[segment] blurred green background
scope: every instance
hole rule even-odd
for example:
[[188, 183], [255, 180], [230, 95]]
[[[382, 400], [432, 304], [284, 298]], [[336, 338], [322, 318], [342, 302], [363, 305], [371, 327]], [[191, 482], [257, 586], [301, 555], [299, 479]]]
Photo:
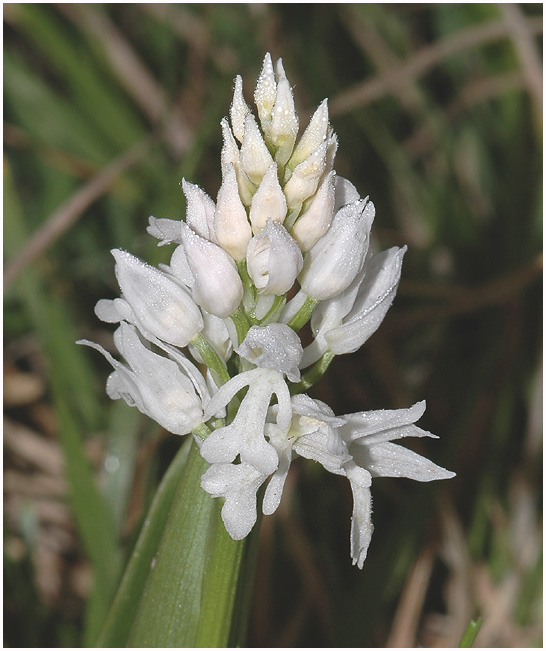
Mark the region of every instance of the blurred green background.
[[169, 257], [145, 232], [148, 216], [181, 219], [185, 201], [178, 185], [183, 175], [215, 197], [220, 183], [220, 120], [228, 112], [235, 74], [242, 74], [248, 103], [266, 50], [283, 59], [303, 124], [321, 100], [328, 96], [332, 123], [340, 140], [336, 169], [376, 203], [376, 247], [408, 244], [399, 294], [382, 327], [356, 355], [337, 358], [311, 395], [326, 401], [338, 414], [366, 409], [407, 407], [423, 397], [429, 407], [420, 425], [440, 436], [440, 440], [418, 440], [412, 447], [458, 474], [454, 481], [423, 485], [404, 480], [378, 479], [373, 486], [375, 532], [363, 572], [351, 567], [348, 548], [352, 497], [347, 483], [310, 463], [294, 464], [279, 513], [264, 519], [248, 647], [455, 646], [471, 618], [485, 617], [475, 646], [525, 647], [542, 646], [542, 4], [16, 4], [4, 4], [4, 524], [5, 646], [89, 646], [94, 640], [159, 479], [181, 442], [134, 411], [105, 397], [106, 362], [73, 342], [83, 336], [110, 346], [112, 329], [97, 320], [92, 310], [97, 299], [118, 295], [110, 248], [124, 248], [156, 265]]

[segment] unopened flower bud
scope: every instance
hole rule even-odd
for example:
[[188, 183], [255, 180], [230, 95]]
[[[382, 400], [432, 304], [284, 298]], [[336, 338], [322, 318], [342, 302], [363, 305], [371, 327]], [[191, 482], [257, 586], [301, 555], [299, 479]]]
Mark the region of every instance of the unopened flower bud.
[[245, 119], [245, 125], [244, 136], [240, 152], [241, 165], [250, 180], [256, 185], [260, 183], [263, 177], [273, 162], [271, 155], [266, 145], [253, 115], [250, 112]]
[[331, 171], [325, 178], [320, 185], [307, 210], [300, 216], [291, 230], [291, 234], [298, 243], [302, 251], [307, 251], [312, 248], [319, 239], [324, 236], [330, 226], [334, 212], [335, 191], [334, 186], [335, 172]]
[[325, 140], [319, 147], [294, 169], [293, 173], [284, 188], [284, 192], [287, 199], [288, 206], [292, 207], [304, 201], [314, 194], [322, 176], [326, 168], [326, 156], [328, 148], [328, 144]]
[[268, 52], [265, 56], [261, 72], [259, 76], [255, 90], [254, 97], [257, 108], [260, 121], [264, 130], [271, 120], [273, 107], [275, 103], [277, 95], [277, 87], [271, 55]]
[[301, 252], [296, 242], [281, 224], [268, 220], [265, 228], [260, 234], [253, 237], [248, 246], [247, 253], [247, 263], [248, 271], [256, 287], [261, 294], [268, 294], [283, 295], [291, 288], [303, 265], [303, 260]]
[[321, 144], [327, 139], [328, 128], [329, 124], [328, 119], [328, 109], [327, 100], [325, 99], [316, 110], [298, 143], [289, 161], [289, 167], [293, 169], [300, 163], [313, 153], [317, 148]]
[[248, 243], [252, 235], [252, 230], [248, 220], [246, 211], [239, 194], [235, 170], [231, 165], [229, 171], [224, 175], [223, 182], [218, 194], [214, 219], [214, 229], [217, 243], [237, 261], [244, 260]]
[[285, 165], [292, 153], [294, 145], [298, 132], [298, 119], [295, 110], [292, 92], [289, 82], [285, 74], [281, 59], [277, 63], [277, 89], [276, 100], [272, 112], [271, 124], [266, 132], [271, 142], [276, 149], [275, 160], [281, 165]]
[[113, 249], [112, 253], [116, 261], [116, 274], [123, 297], [130, 307], [136, 322], [142, 330], [144, 334], [148, 333], [176, 346], [184, 347], [204, 327], [201, 313], [188, 291], [167, 275], [126, 252]]
[[326, 300], [344, 291], [352, 282], [362, 267], [369, 243], [369, 235], [375, 212], [374, 204], [365, 200], [361, 200], [345, 207], [337, 212], [327, 233], [306, 254], [303, 269], [299, 277], [300, 285], [305, 293], [317, 300]]
[[229, 254], [219, 246], [197, 235], [190, 227], [183, 223], [182, 237], [187, 260], [195, 278], [195, 283], [192, 289], [192, 294], [195, 302], [209, 312], [221, 318], [227, 317], [236, 310], [243, 296], [243, 287], [235, 263]]
[[186, 223], [200, 236], [215, 242], [215, 238], [213, 224], [214, 220], [215, 206], [214, 201], [200, 188], [196, 185], [188, 182], [182, 179], [182, 188], [187, 200]]
[[250, 219], [252, 226], [252, 230], [255, 235], [261, 232], [264, 228], [268, 219], [275, 222], [282, 223], [286, 217], [287, 209], [286, 199], [279, 182], [277, 172], [277, 166], [274, 162], [265, 174], [259, 187], [253, 197], [250, 209]]
[[245, 119], [250, 110], [244, 99], [242, 89], [242, 79], [240, 75], [236, 75], [234, 93], [232, 104], [230, 110], [231, 123], [234, 135], [241, 143], [243, 140], [245, 129]]
[[242, 168], [240, 152], [227, 120], [224, 118], [221, 122], [222, 133], [224, 142], [221, 153], [221, 161], [222, 177], [228, 173], [231, 166], [235, 167], [240, 196], [245, 206], [249, 206], [256, 186], [251, 182], [247, 175]]

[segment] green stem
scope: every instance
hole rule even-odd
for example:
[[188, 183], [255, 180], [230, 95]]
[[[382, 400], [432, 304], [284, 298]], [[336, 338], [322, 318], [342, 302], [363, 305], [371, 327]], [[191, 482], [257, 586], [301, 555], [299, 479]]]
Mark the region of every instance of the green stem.
[[326, 371], [335, 356], [336, 355], [328, 350], [315, 364], [310, 370], [303, 374], [300, 382], [290, 386], [290, 391], [292, 395], [304, 392], [318, 381]]
[[315, 308], [319, 301], [309, 296], [307, 296], [304, 303], [297, 313], [288, 321], [288, 325], [297, 333], [307, 322], [310, 318]]
[[240, 345], [243, 341], [250, 327], [250, 324], [246, 316], [242, 310], [239, 307], [230, 317], [234, 324], [237, 332], [238, 344]]
[[204, 337], [200, 332], [190, 342], [197, 350], [200, 354], [207, 367], [211, 370], [219, 387], [228, 381], [229, 381], [230, 377], [224, 362], [219, 356], [215, 350]]

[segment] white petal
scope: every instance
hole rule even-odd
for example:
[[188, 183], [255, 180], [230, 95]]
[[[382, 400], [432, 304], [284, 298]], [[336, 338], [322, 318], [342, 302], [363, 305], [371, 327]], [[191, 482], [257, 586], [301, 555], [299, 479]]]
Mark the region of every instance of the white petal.
[[158, 219], [150, 215], [149, 220], [149, 225], [147, 228], [147, 232], [155, 238], [160, 240], [158, 246], [161, 246], [175, 242], [176, 243], [181, 243], [181, 223], [182, 222], [168, 219]]
[[362, 569], [366, 558], [373, 531], [373, 525], [371, 520], [372, 506], [372, 501], [370, 488], [371, 484], [371, 477], [369, 473], [363, 469], [356, 467], [353, 463], [348, 463], [346, 469], [346, 474], [349, 479], [353, 495], [353, 512], [351, 524], [351, 533], [350, 537], [351, 549], [351, 555], [353, 563], [357, 565], [359, 569]]
[[370, 446], [357, 444], [351, 446], [351, 451], [356, 462], [361, 466], [369, 470], [372, 476], [393, 477], [403, 477], [423, 482], [453, 478], [455, 474], [435, 464], [419, 454], [393, 443], [380, 443]]

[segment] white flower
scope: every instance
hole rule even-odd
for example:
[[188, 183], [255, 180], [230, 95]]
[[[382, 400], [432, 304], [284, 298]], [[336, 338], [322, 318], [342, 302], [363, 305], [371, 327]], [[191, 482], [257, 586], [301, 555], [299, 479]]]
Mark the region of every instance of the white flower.
[[[113, 336], [117, 348], [129, 365], [127, 366], [117, 361], [98, 344], [84, 340], [77, 342], [96, 349], [103, 354], [115, 370], [108, 378], [107, 391], [110, 398], [115, 399], [123, 398], [130, 406], [135, 406], [143, 413], [149, 416], [173, 434], [187, 434], [201, 424], [203, 417], [202, 402], [196, 391], [194, 383], [181, 365], [170, 359], [154, 353], [143, 345], [134, 327], [123, 321]], [[188, 361], [184, 360], [186, 368], [192, 364]], [[198, 373], [197, 369], [193, 368], [194, 372]]]
[[407, 248], [394, 247], [386, 251], [371, 255], [353, 282], [346, 291], [320, 304], [312, 315], [311, 326], [316, 339], [305, 350], [302, 368], [314, 363], [328, 350], [337, 355], [354, 352], [360, 348], [379, 327], [394, 299], [400, 278], [403, 257]]
[[345, 415], [346, 424], [341, 427], [341, 434], [354, 461], [345, 468], [355, 497], [351, 537], [353, 563], [362, 568], [367, 552], [372, 530], [371, 519], [371, 498], [368, 494], [368, 477], [403, 477], [425, 482], [451, 478], [456, 475], [412, 451], [391, 442], [391, 441], [408, 437], [437, 437], [413, 424], [424, 414], [426, 404], [422, 401], [407, 409], [371, 411]]
[[372, 203], [366, 200], [359, 200], [342, 208], [335, 214], [328, 232], [307, 252], [299, 279], [303, 291], [316, 300], [326, 300], [343, 292], [352, 282], [362, 267], [368, 249], [370, 229], [375, 215], [375, 209]]
[[[125, 307], [126, 318], [137, 325], [148, 339], [150, 334], [172, 344], [183, 347], [203, 328], [203, 320], [200, 311], [188, 291], [166, 274], [154, 268], [128, 253], [120, 250], [113, 250], [112, 253], [116, 260], [116, 274], [123, 298], [130, 309], [130, 315]], [[124, 310], [123, 302], [113, 303]]]
[[265, 326], [252, 326], [237, 351], [241, 357], [262, 368], [269, 368], [286, 375], [291, 382], [299, 382], [300, 376], [299, 365], [303, 355], [303, 351], [299, 337], [289, 326], [279, 323], [275, 323]]
[[252, 231], [245, 208], [239, 194], [235, 169], [231, 164], [224, 176], [222, 185], [219, 191], [216, 204], [216, 210], [214, 216], [214, 231], [216, 238], [216, 242], [238, 262], [245, 259], [247, 245], [252, 235]]
[[335, 191], [334, 186], [335, 173], [332, 171], [325, 177], [312, 200], [309, 206], [299, 217], [291, 230], [291, 234], [298, 243], [302, 251], [307, 251], [313, 247], [321, 237], [325, 235], [330, 227], [334, 212]]
[[185, 224], [182, 224], [182, 238], [187, 260], [195, 278], [195, 283], [192, 288], [192, 295], [195, 302], [212, 314], [221, 318], [227, 317], [236, 310], [243, 297], [243, 287], [233, 258], [219, 246], [201, 237]]
[[260, 294], [269, 294], [282, 295], [290, 290], [302, 268], [303, 264], [302, 254], [296, 242], [281, 224], [268, 220], [265, 229], [259, 234], [254, 236], [249, 242], [246, 255], [248, 272], [256, 288]]
[[249, 216], [252, 224], [252, 230], [255, 235], [260, 233], [265, 227], [268, 220], [280, 223], [284, 221], [287, 211], [286, 199], [279, 182], [277, 165], [273, 163], [264, 176], [257, 190], [252, 199]]

